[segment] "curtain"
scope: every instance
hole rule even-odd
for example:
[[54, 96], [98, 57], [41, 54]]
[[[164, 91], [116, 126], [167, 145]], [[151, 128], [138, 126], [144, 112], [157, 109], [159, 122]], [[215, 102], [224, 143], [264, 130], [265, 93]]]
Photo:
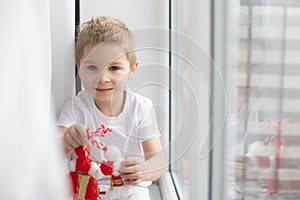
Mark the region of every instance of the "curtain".
[[44, 199], [54, 200], [65, 199], [66, 188], [65, 185], [65, 167], [63, 163], [63, 152], [54, 127], [54, 117], [51, 104], [51, 73], [52, 69], [51, 42], [50, 20], [49, 3], [47, 0], [28, 0], [26, 1], [16, 0], [1, 2], [0, 11], [1, 32], [0, 43], [1, 66], [0, 71], [1, 98], [0, 101], [1, 137], [0, 141], [1, 151], [0, 155], [1, 161], [0, 169], [1, 173], [0, 186], [0, 199], [9, 199], [36, 200]]

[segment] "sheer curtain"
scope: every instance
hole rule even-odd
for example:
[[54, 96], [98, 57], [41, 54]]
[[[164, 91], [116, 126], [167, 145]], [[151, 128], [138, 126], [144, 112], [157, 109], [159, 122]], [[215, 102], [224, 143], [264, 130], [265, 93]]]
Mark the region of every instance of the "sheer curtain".
[[1, 160], [0, 171], [1, 171], [0, 190], [0, 199], [11, 199], [34, 200], [47, 199], [51, 200], [56, 199], [65, 199], [66, 190], [65, 183], [65, 167], [63, 164], [63, 152], [55, 131], [52, 107], [50, 102], [51, 90], [51, 70], [52, 66], [51, 55], [51, 41], [49, 3], [47, 0], [30, 0], [26, 1], [16, 0], [6, 1], [1, 3], [0, 13], [1, 29], [0, 45], [1, 65], [0, 70], [1, 98], [0, 102], [1, 136], [0, 144], [1, 150], [0, 156]]

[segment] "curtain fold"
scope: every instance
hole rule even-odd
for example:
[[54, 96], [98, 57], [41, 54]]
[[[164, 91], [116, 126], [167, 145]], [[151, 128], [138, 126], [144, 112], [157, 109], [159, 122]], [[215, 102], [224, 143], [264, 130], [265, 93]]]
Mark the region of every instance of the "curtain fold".
[[52, 65], [49, 4], [48, 0], [29, 0], [25, 1], [17, 0], [6, 1], [1, 3], [0, 12], [1, 31], [0, 46], [1, 63], [0, 72], [1, 97], [0, 102], [1, 136], [0, 143], [1, 151], [0, 155], [1, 161], [0, 169], [1, 173], [0, 186], [0, 199], [31, 200], [50, 199], [65, 199], [66, 188], [65, 185], [65, 166], [63, 163], [63, 152], [54, 127], [54, 120], [50, 104], [51, 88], [51, 69]]

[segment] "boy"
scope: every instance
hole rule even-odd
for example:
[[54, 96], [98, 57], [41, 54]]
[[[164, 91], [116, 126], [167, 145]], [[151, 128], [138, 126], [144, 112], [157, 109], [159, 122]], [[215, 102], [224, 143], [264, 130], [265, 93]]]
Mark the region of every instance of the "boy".
[[[58, 117], [58, 126], [64, 143], [67, 156], [78, 146], [84, 146], [87, 142], [86, 127], [94, 131], [103, 124], [107, 127], [111, 128], [112, 132], [101, 138], [100, 141], [108, 145], [117, 146], [125, 159], [122, 164], [119, 170], [123, 179], [125, 184], [131, 185], [134, 193], [131, 199], [149, 199], [149, 193], [147, 187], [152, 181], [160, 177], [165, 172], [165, 160], [160, 139], [160, 134], [157, 125], [156, 119], [151, 100], [147, 98], [134, 93], [126, 85], [127, 81], [132, 77], [139, 64], [134, 51], [134, 38], [131, 32], [123, 23], [116, 19], [109, 17], [98, 17], [90, 20], [83, 24], [83, 27], [79, 34], [77, 39], [75, 56], [77, 68], [85, 90], [81, 91], [78, 95], [71, 100], [65, 103]], [[92, 159], [98, 162], [104, 159], [103, 152], [91, 145], [91, 155]]]

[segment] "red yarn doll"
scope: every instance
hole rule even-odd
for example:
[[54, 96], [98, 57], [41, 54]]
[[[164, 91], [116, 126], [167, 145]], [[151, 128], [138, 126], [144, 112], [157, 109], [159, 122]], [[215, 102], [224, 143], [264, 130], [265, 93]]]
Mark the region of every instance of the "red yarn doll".
[[102, 176], [102, 174], [98, 165], [90, 159], [90, 147], [87, 143], [86, 146], [82, 147], [82, 146], [76, 148], [75, 151], [77, 158], [78, 159], [70, 161], [70, 175], [72, 180], [73, 186], [73, 191], [72, 195], [74, 199], [79, 200], [96, 200], [101, 199], [99, 195], [100, 195], [100, 191], [98, 185], [98, 181]]
[[[98, 181], [103, 175], [100, 170], [100, 166], [90, 159], [90, 147], [88, 143], [84, 147], [82, 146], [78, 147], [74, 150], [76, 155], [77, 155], [77, 159], [73, 160], [69, 162], [70, 175], [72, 180], [73, 186], [73, 190], [72, 197], [77, 200], [82, 200], [86, 199], [91, 200], [96, 200], [101, 199], [100, 194], [103, 194], [103, 192], [100, 192], [98, 185]], [[101, 146], [105, 146], [101, 141], [100, 143], [93, 138], [96, 136], [101, 137], [105, 136], [113, 130], [106, 127], [102, 124], [94, 133], [88, 127], [86, 130], [88, 136], [88, 140], [89, 140], [100, 150]], [[109, 163], [103, 162], [101, 164], [104, 171], [108, 174], [112, 170]]]
[[[104, 155], [107, 161], [101, 161], [100, 166], [90, 159], [90, 147], [88, 143], [83, 148], [82, 146], [78, 147], [74, 150], [76, 155], [77, 155], [77, 159], [69, 161], [70, 174], [73, 184], [73, 190], [72, 197], [76, 200], [97, 200], [101, 199], [100, 194], [106, 194], [105, 199], [116, 199], [121, 200], [130, 198], [132, 194], [130, 187], [123, 184], [123, 181], [118, 172], [119, 167], [122, 161], [124, 160], [118, 148], [114, 146], [107, 146], [103, 143], [96, 140], [92, 137], [98, 136], [99, 137], [104, 137], [107, 133], [112, 131], [111, 129], [107, 128], [103, 125], [94, 132], [91, 132], [90, 129], [87, 129], [88, 138], [91, 142], [94, 145], [100, 150], [104, 150]], [[98, 179], [100, 179], [104, 176], [111, 176], [111, 185], [110, 189], [106, 192], [100, 192], [98, 185]]]

